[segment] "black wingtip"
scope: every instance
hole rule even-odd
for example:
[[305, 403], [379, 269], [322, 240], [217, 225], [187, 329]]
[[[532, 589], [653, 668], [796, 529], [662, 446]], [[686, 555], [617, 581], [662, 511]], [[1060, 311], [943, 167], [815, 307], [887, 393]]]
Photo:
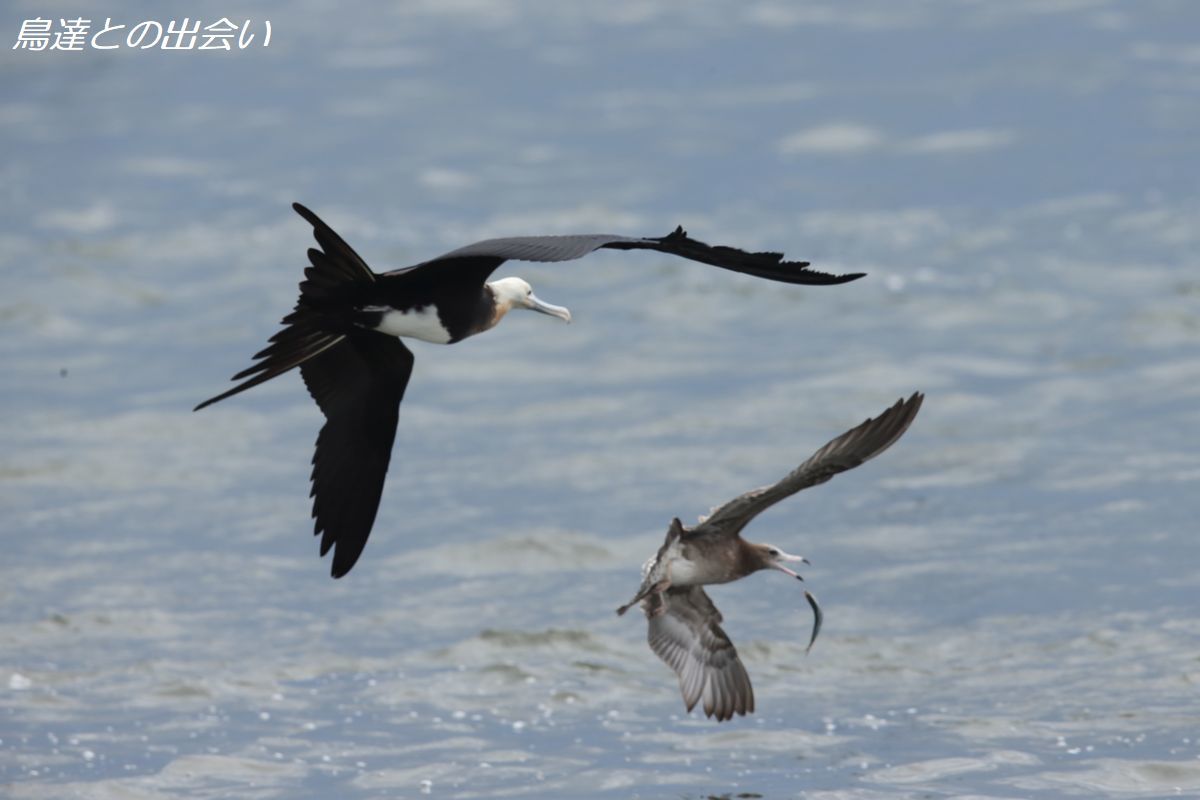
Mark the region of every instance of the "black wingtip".
[[[357, 547], [353, 546], [353, 540], [336, 540], [328, 536], [328, 531], [323, 531], [321, 554], [322, 558], [332, 550], [330, 573], [331, 577], [336, 580], [345, 576], [355, 567], [365, 548], [365, 538]], [[367, 530], [369, 535], [371, 525], [369, 524]], [[371, 522], [373, 525], [374, 517], [373, 513]]]
[[854, 273], [835, 275], [811, 269], [809, 261], [786, 261], [782, 252], [768, 251], [754, 252], [721, 245], [712, 245], [690, 238], [681, 224], [670, 234], [654, 239], [663, 251], [708, 264], [781, 282], [803, 285], [836, 285], [850, 282], [864, 277], [866, 273]]
[[292, 202], [292, 209], [315, 228], [319, 228], [328, 227], [315, 213], [304, 205], [298, 202]]
[[837, 275], [813, 270], [805, 269], [800, 274], [802, 279], [793, 281], [797, 283], [805, 283], [811, 285], [838, 285], [848, 283], [859, 279], [865, 277], [868, 273], [850, 273]]
[[330, 572], [332, 578], [336, 580], [341, 578], [348, 574], [353, 568], [357, 562], [359, 553], [350, 558], [341, 554], [342, 549], [335, 546], [332, 561]]

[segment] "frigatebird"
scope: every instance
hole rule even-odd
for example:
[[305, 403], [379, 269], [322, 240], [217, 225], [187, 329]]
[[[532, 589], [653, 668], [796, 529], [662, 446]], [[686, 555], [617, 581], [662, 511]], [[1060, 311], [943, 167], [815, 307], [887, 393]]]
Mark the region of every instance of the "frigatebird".
[[359, 558], [375, 520], [392, 451], [400, 405], [413, 368], [414, 355], [400, 340], [407, 337], [450, 345], [496, 326], [511, 308], [529, 309], [570, 321], [568, 309], [539, 301], [526, 281], [513, 276], [489, 282], [488, 277], [508, 259], [550, 263], [578, 259], [598, 249], [653, 250], [779, 282], [812, 285], [840, 284], [862, 277], [862, 273], [833, 275], [808, 269], [809, 263], [784, 261], [781, 253], [752, 252], [695, 241], [680, 227], [665, 237], [641, 238], [603, 234], [517, 237], [483, 240], [410, 267], [377, 273], [325, 222], [303, 205], [294, 202], [293, 209], [311, 225], [319, 248], [308, 249], [309, 262], [295, 309], [281, 320], [285, 327], [270, 338], [270, 344], [254, 356], [256, 363], [232, 377], [244, 382], [197, 405], [195, 411], [299, 367], [305, 386], [327, 419], [316, 440], [311, 479], [315, 535], [321, 535], [320, 555], [334, 548], [331, 573], [335, 579], [347, 574]]
[[[689, 713], [702, 698], [706, 716], [722, 721], [754, 711], [754, 696], [749, 676], [733, 644], [720, 625], [724, 619], [702, 586], [732, 582], [763, 569], [775, 569], [803, 582], [803, 578], [784, 563], [809, 563], [805, 557], [789, 554], [774, 545], [746, 542], [740, 533], [762, 511], [801, 490], [830, 480], [836, 474], [854, 468], [883, 452], [900, 438], [915, 418], [925, 396], [918, 392], [827, 443], [776, 484], [744, 493], [712, 511], [693, 528], [686, 528], [677, 517], [671, 521], [663, 546], [643, 566], [643, 582], [635, 598], [617, 610], [619, 616], [640, 601], [648, 621], [648, 642], [652, 650], [677, 673], [685, 707]], [[814, 644], [823, 622], [823, 613], [814, 595], [806, 589], [805, 596], [814, 614], [814, 625], [808, 648]]]

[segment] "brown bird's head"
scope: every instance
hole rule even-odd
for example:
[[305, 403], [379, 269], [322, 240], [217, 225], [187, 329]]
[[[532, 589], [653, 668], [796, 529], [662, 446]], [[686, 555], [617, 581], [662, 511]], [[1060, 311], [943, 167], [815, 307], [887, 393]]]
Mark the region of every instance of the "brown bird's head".
[[784, 565], [785, 562], [809, 564], [808, 559], [802, 556], [789, 554], [774, 545], [766, 544], [747, 543], [748, 547], [745, 552], [749, 557], [749, 565], [755, 571], [766, 569], [775, 569], [800, 580], [804, 580], [796, 571]]
[[[766, 569], [776, 569], [803, 582], [803, 577], [789, 567], [784, 566], [784, 562], [802, 563], [806, 564], [810, 563], [806, 557], [786, 553], [774, 545], [748, 543], [743, 550], [743, 557], [750, 560], [750, 572]], [[806, 589], [805, 596], [814, 615], [814, 625], [808, 645], [810, 651], [823, 625], [823, 613], [815, 596]]]

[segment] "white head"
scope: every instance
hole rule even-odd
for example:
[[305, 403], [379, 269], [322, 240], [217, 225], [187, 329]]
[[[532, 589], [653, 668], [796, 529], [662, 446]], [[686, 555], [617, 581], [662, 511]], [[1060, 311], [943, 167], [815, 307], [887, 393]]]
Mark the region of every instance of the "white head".
[[533, 294], [531, 286], [519, 277], [507, 277], [488, 283], [497, 302], [495, 321], [498, 321], [510, 308], [524, 308], [557, 317], [569, 323], [572, 316], [567, 308], [546, 303], [540, 300]]
[[760, 569], [775, 569], [798, 579], [803, 580], [801, 576], [791, 568], [784, 566], [785, 562], [809, 564], [809, 560], [802, 556], [789, 554], [774, 545], [766, 544], [755, 545], [761, 555], [761, 564]]

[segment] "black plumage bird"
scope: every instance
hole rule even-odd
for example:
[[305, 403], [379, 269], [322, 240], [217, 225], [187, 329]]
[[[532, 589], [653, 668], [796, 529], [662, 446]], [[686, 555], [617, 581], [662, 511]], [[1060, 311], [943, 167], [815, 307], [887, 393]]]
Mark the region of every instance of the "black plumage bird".
[[812, 285], [840, 284], [862, 277], [862, 273], [833, 275], [808, 269], [808, 262], [785, 262], [781, 253], [752, 253], [725, 246], [711, 246], [688, 237], [681, 227], [663, 238], [641, 238], [600, 234], [501, 238], [478, 242], [410, 267], [376, 274], [338, 234], [309, 209], [297, 203], [292, 208], [311, 224], [319, 247], [308, 249], [309, 262], [294, 311], [281, 320], [285, 327], [270, 338], [270, 345], [254, 356], [256, 363], [232, 378], [242, 383], [196, 406], [196, 411], [298, 367], [306, 386], [327, 419], [317, 438], [312, 475], [314, 534], [321, 534], [321, 556], [333, 548], [332, 576], [344, 576], [359, 558], [375, 520], [395, 436], [399, 407], [413, 367], [413, 353], [400, 341], [404, 336], [448, 345], [494, 327], [511, 308], [526, 308], [570, 321], [568, 309], [539, 301], [525, 280], [510, 277], [488, 282], [488, 278], [507, 259], [546, 262], [574, 260], [598, 249], [653, 250], [779, 282]]

